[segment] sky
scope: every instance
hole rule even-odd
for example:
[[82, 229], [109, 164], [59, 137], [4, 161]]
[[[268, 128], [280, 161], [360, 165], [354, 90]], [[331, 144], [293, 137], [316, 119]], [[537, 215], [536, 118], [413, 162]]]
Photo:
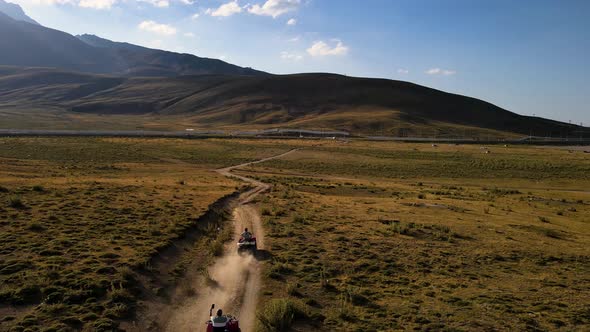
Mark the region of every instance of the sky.
[[408, 81], [449, 92], [475, 97], [520, 114], [538, 116], [590, 126], [590, 0], [277, 0], [7, 0], [21, 5], [27, 14], [43, 25], [73, 34], [89, 33], [108, 39], [205, 57], [218, 58], [234, 64], [278, 74], [309, 72], [332, 72], [351, 76], [374, 77]]

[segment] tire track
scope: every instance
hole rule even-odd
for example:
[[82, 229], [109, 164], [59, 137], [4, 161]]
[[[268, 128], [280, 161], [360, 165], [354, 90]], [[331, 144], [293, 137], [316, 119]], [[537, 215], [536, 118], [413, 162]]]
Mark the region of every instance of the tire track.
[[[174, 310], [169, 310], [166, 318], [161, 320], [167, 322], [164, 330], [173, 332], [193, 331], [206, 328], [203, 323], [208, 319], [209, 309], [212, 303], [216, 303], [216, 308], [222, 308], [224, 312], [234, 315], [239, 318], [242, 331], [247, 332], [254, 331], [256, 314], [256, 308], [261, 282], [261, 264], [252, 254], [241, 255], [236, 252], [235, 240], [225, 246], [225, 254], [214, 263], [208, 270], [208, 277], [196, 274], [188, 275], [186, 279], [182, 281], [180, 287], [193, 286], [197, 293], [194, 297], [187, 297], [179, 303], [173, 303]], [[288, 152], [256, 161], [215, 170], [225, 176], [239, 179], [252, 185], [253, 188], [240, 195], [233, 210], [234, 239], [238, 238], [243, 228], [247, 227], [253, 230], [257, 240], [259, 250], [264, 250], [264, 231], [259, 213], [255, 207], [248, 204], [260, 194], [270, 189], [270, 185], [254, 179], [231, 173], [236, 169], [282, 157], [299, 150], [294, 148]]]

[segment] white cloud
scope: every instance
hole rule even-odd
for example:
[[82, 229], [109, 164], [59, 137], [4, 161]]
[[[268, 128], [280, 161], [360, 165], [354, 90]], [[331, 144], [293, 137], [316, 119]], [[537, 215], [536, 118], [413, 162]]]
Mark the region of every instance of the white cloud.
[[[82, 0], [9, 0], [6, 2], [10, 2], [18, 4], [24, 7], [25, 6], [43, 6], [64, 5], [70, 5], [79, 6], [80, 1]], [[91, 6], [86, 6], [89, 7]]]
[[299, 61], [303, 59], [303, 57], [302, 55], [294, 54], [284, 51], [282, 51], [280, 57], [281, 55], [281, 59], [286, 60], [295, 61]]
[[162, 48], [162, 44], [163, 44], [162, 40], [152, 40], [148, 42], [147, 43], [147, 47], [157, 49]]
[[136, 0], [139, 2], [143, 2], [148, 3], [154, 6], [154, 7], [163, 8], [169, 7], [170, 3], [169, 0]]
[[335, 40], [336, 44], [335, 46], [331, 47], [326, 43], [322, 41], [318, 41], [313, 44], [308, 50], [307, 48], [307, 53], [315, 57], [321, 56], [346, 55], [348, 52], [349, 48], [343, 44], [340, 40]]
[[292, 26], [296, 25], [297, 24], [297, 20], [293, 18], [292, 18], [287, 21], [287, 25]]
[[218, 58], [223, 61], [227, 60], [228, 58], [228, 56], [226, 55], [220, 55]]
[[232, 1], [222, 5], [218, 8], [214, 10], [214, 9], [209, 8], [206, 12], [208, 14], [215, 17], [226, 17], [242, 12], [242, 8], [239, 5], [237, 1]]
[[291, 38], [286, 41], [293, 42], [298, 42], [300, 40], [300, 36], [296, 36], [296, 37]]
[[180, 46], [175, 46], [177, 47], [172, 47], [172, 49], [171, 50], [177, 53], [179, 53], [184, 54], [186, 51], [184, 47]]
[[99, 9], [100, 10], [107, 9], [111, 9], [111, 7], [118, 1], [116, 0], [81, 0], [78, 4], [78, 6], [85, 8]]
[[271, 16], [274, 18], [286, 13], [297, 10], [301, 3], [301, 0], [267, 0], [262, 6], [258, 4], [252, 6], [247, 10], [251, 13], [257, 15]]
[[200, 16], [200, 14], [198, 13], [196, 13], [190, 17], [192, 18], [190, 19], [194, 20], [198, 19]]
[[184, 33], [183, 35], [188, 38], [193, 38], [196, 36], [191, 32], [186, 32], [188, 33]]
[[402, 74], [408, 74], [409, 72], [409, 70], [405, 69], [401, 69], [401, 68], [397, 70], [397, 73]]
[[160, 24], [153, 21], [142, 21], [138, 26], [139, 29], [157, 34], [166, 36], [175, 35], [177, 31], [176, 28], [173, 27], [169, 25], [164, 24]]
[[29, 5], [27, 4], [36, 5], [64, 5], [66, 4], [75, 5], [79, 2], [71, 0], [36, 0], [22, 1], [18, 1], [14, 0], [16, 1], [9, 1], [11, 2], [24, 5]]
[[[126, 2], [129, 0], [15, 0], [14, 2], [24, 3], [32, 5], [69, 5], [101, 10], [108, 10], [120, 3]], [[131, 0], [140, 3], [148, 3], [155, 7], [163, 8], [164, 7], [169, 7], [171, 3], [180, 3], [190, 5], [196, 2], [192, 0]]]
[[452, 70], [448, 70], [437, 68], [432, 68], [428, 70], [424, 73], [431, 75], [441, 75], [448, 76], [456, 74], [456, 71]]

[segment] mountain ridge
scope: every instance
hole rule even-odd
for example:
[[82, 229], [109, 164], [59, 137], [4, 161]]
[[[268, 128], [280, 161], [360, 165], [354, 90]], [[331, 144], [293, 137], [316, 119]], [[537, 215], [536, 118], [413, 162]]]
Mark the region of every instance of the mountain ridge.
[[204, 58], [189, 54], [183, 54], [161, 50], [152, 49], [127, 43], [114, 42], [92, 35], [81, 35], [76, 37], [64, 32], [39, 25], [15, 19], [0, 11], [0, 50], [0, 65], [36, 67], [51, 67], [60, 69], [99, 74], [110, 74], [122, 76], [140, 76], [171, 77], [183, 75], [216, 74], [239, 75], [268, 75], [267, 73], [234, 65], [217, 59]]
[[[268, 128], [275, 125], [304, 128], [325, 128], [367, 133], [387, 133], [394, 136], [422, 135], [463, 136], [488, 134], [497, 136], [536, 134], [558, 136], [576, 134], [577, 126], [556, 121], [519, 115], [478, 99], [449, 93], [407, 82], [383, 79], [359, 78], [327, 73], [308, 73], [288, 75], [276, 75], [237, 66], [218, 60], [154, 49], [123, 42], [117, 42], [88, 34], [74, 36], [61, 31], [13, 18], [0, 11], [0, 83], [0, 112], [16, 109], [27, 113], [27, 107], [38, 112], [34, 116], [44, 117], [47, 108], [73, 121], [98, 116], [132, 116], [125, 119], [137, 125], [169, 126], [234, 127]], [[18, 118], [18, 113], [0, 119], [7, 120]]]
[[8, 16], [16, 20], [27, 22], [33, 24], [40, 25], [38, 22], [28, 16], [21, 7], [17, 4], [7, 2], [3, 0], [0, 0], [0, 12], [2, 12]]
[[470, 137], [490, 135], [496, 137], [537, 135], [561, 137], [574, 134], [578, 130], [578, 126], [556, 121], [519, 115], [478, 99], [444, 92], [407, 82], [382, 79], [360, 78], [324, 73], [262, 76], [212, 75], [178, 76], [165, 79], [145, 77], [125, 77], [60, 71], [51, 69], [0, 67], [0, 112], [15, 109], [38, 110], [37, 115], [52, 109], [80, 121], [99, 118], [102, 122], [116, 121], [121, 116], [137, 125], [206, 128], [272, 128], [276, 127], [343, 130], [355, 133], [372, 134], [384, 133], [393, 136], [405, 136]]

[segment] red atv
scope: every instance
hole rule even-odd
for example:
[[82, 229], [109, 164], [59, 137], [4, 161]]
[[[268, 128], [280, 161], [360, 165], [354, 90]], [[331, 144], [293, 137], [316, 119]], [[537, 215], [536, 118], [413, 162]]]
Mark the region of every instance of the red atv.
[[239, 253], [243, 251], [251, 251], [252, 253], [256, 253], [257, 249], [257, 244], [256, 237], [252, 236], [250, 239], [246, 239], [242, 237], [241, 236], [237, 244], [238, 250]]
[[241, 332], [241, 329], [239, 327], [239, 323], [238, 319], [230, 315], [224, 315], [227, 319], [226, 323], [223, 324], [223, 326], [213, 326], [217, 324], [213, 322], [213, 310], [215, 305], [212, 304], [209, 314], [211, 318], [206, 322], [207, 327], [205, 332]]

